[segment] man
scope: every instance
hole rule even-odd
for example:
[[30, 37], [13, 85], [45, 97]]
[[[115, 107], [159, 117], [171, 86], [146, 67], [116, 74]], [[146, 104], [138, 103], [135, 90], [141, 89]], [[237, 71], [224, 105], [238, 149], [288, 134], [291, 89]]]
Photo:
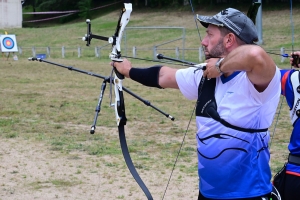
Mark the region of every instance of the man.
[[[292, 200], [299, 199], [300, 195], [300, 132], [300, 90], [298, 89], [300, 85], [300, 75], [299, 70], [292, 69], [290, 70], [284, 69], [286, 70], [281, 70], [281, 83], [282, 93], [285, 97], [288, 105], [290, 109], [290, 115], [293, 129], [288, 147], [290, 153], [288, 159], [288, 161], [281, 171], [274, 177], [274, 186], [278, 189], [283, 200]], [[290, 62], [294, 67], [298, 68], [300, 67], [299, 60], [295, 63], [294, 62], [294, 58], [290, 58]], [[298, 56], [297, 60], [299, 58], [300, 52], [292, 53]]]
[[280, 98], [280, 72], [273, 61], [261, 47], [253, 44], [258, 38], [256, 29], [252, 21], [243, 13], [233, 8], [228, 8], [211, 17], [198, 15], [197, 18], [206, 29], [206, 35], [201, 43], [205, 47], [206, 63], [206, 71], [190, 68], [177, 70], [164, 66], [157, 66], [141, 69], [131, 67], [131, 63], [125, 59], [120, 63], [112, 62], [111, 64], [123, 75], [147, 86], [151, 87], [180, 89], [181, 93], [190, 100], [198, 99], [196, 111], [197, 134], [196, 134], [198, 158], [199, 190], [199, 200], [210, 199], [245, 199], [249, 200], [268, 199], [272, 190], [270, 167], [268, 163], [270, 157], [268, 148], [269, 134], [267, 129], [271, 124]]

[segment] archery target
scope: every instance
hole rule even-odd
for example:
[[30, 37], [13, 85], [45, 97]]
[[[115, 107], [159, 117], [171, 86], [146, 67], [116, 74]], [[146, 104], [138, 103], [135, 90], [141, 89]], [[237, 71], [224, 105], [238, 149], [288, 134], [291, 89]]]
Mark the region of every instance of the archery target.
[[5, 37], [3, 40], [3, 44], [4, 48], [8, 49], [12, 49], [14, 46], [14, 41], [9, 37]]
[[0, 43], [1, 51], [4, 52], [18, 52], [18, 48], [17, 46], [16, 39], [15, 35], [1, 35], [0, 37], [0, 41], [1, 45]]

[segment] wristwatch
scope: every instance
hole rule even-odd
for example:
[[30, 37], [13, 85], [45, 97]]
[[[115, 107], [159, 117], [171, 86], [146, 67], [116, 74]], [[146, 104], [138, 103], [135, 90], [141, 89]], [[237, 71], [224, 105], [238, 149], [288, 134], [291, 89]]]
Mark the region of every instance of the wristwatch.
[[215, 66], [217, 70], [220, 74], [224, 74], [223, 73], [220, 68], [221, 63], [224, 59], [225, 58], [220, 58], [215, 65]]

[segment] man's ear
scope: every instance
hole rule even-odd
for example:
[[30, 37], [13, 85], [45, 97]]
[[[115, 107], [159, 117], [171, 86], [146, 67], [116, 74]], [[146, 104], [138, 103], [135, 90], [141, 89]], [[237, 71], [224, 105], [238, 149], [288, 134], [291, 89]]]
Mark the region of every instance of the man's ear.
[[227, 34], [224, 38], [224, 44], [226, 48], [229, 48], [233, 46], [236, 42], [236, 36], [232, 33]]

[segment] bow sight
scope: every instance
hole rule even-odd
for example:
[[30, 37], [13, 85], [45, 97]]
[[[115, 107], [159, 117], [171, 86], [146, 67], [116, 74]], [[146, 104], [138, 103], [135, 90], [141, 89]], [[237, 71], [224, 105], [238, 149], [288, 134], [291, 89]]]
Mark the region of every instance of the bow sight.
[[116, 39], [112, 37], [108, 37], [100, 36], [92, 34], [91, 29], [91, 23], [90, 19], [88, 19], [86, 20], [87, 26], [87, 34], [85, 34], [85, 35], [82, 39], [82, 40], [87, 42], [86, 45], [86, 46], [90, 46], [91, 39], [93, 38], [101, 40], [108, 41], [109, 43], [113, 43], [115, 44]]
[[114, 35], [110, 37], [108, 37], [97, 35], [92, 34], [91, 29], [91, 23], [90, 19], [86, 19], [87, 27], [87, 33], [82, 39], [82, 40], [87, 42], [85, 46], [89, 46], [91, 42], [92, 37], [93, 38], [106, 41], [111, 44], [112, 44], [113, 49], [109, 56], [112, 60], [120, 62], [121, 60], [122, 62], [121, 55], [121, 46], [120, 48], [121, 43], [122, 35], [125, 28], [129, 21], [131, 12], [132, 10], [132, 4], [130, 3], [124, 3], [124, 8], [121, 10], [119, 20]]

